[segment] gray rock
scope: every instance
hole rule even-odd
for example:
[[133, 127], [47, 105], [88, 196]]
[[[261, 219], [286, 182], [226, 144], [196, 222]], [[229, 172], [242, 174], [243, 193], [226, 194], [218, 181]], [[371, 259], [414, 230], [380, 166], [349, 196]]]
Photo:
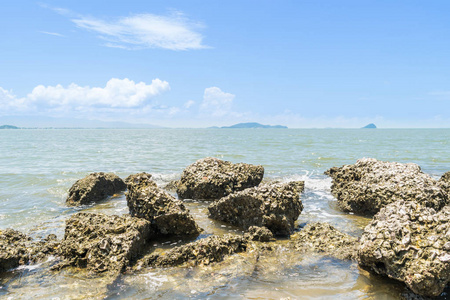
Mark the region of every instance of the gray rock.
[[173, 248], [162, 254], [151, 254], [145, 257], [137, 263], [137, 268], [149, 266], [160, 267], [178, 266], [187, 263], [191, 265], [207, 265], [214, 262], [218, 262], [223, 260], [225, 256], [240, 252], [246, 251], [247, 245], [247, 240], [241, 236], [228, 234], [221, 236], [212, 236], [189, 243], [185, 245]]
[[274, 241], [275, 239], [272, 232], [267, 228], [265, 227], [252, 226], [248, 228], [248, 232], [244, 235], [245, 238], [251, 241], [255, 241], [264, 242]]
[[129, 176], [128, 185], [128, 191], [126, 195], [127, 201], [131, 216], [147, 219], [151, 223], [156, 235], [198, 235], [201, 231], [187, 209], [182, 202], [158, 187], [151, 179], [151, 175], [144, 173]]
[[209, 213], [209, 217], [218, 220], [240, 226], [246, 229], [252, 226], [266, 226], [273, 234], [285, 236], [290, 234], [294, 227], [294, 223], [298, 218], [303, 208], [300, 198], [300, 194], [303, 189], [303, 182], [291, 182], [283, 184], [262, 185], [258, 187], [251, 188], [231, 194], [219, 200], [214, 202], [208, 207]]
[[383, 207], [366, 228], [361, 238], [358, 253], [358, 258], [360, 266], [374, 273], [383, 275], [404, 282], [414, 293], [425, 296], [436, 296], [440, 295], [450, 280], [450, 206], [446, 206], [437, 212], [433, 209], [412, 201], [399, 201]]
[[61, 244], [60, 254], [67, 259], [69, 265], [85, 268], [95, 273], [104, 273], [113, 275], [117, 275], [122, 271], [133, 261], [138, 259], [152, 235], [152, 231], [150, 222], [141, 218], [135, 218], [128, 215], [123, 216], [86, 213], [79, 213], [74, 215], [66, 221], [66, 225], [64, 239]]
[[302, 252], [317, 252], [329, 256], [344, 260], [356, 260], [358, 244], [358, 239], [349, 235], [339, 231], [328, 223], [322, 223], [317, 222], [308, 224], [299, 232], [290, 236], [291, 242], [296, 250]]
[[333, 195], [337, 198], [339, 207], [344, 211], [353, 212], [364, 215], [373, 215], [386, 205], [400, 200], [411, 201], [416, 201], [428, 207], [439, 209], [446, 205], [448, 198], [446, 193], [435, 180], [428, 175], [423, 173], [418, 165], [410, 163], [404, 164], [393, 162], [384, 162], [369, 158], [359, 159], [354, 165], [346, 165], [342, 167], [335, 167], [328, 170], [324, 173], [332, 177], [333, 183], [331, 188]]
[[126, 185], [122, 179], [112, 173], [106, 173], [101, 172], [97, 173], [93, 173], [80, 180], [76, 181], [74, 185], [70, 188], [68, 197], [65, 203], [70, 206], [75, 206], [88, 204], [100, 201], [119, 192], [126, 190]]
[[450, 171], [445, 173], [444, 173], [440, 179], [439, 180], [440, 186], [441, 186], [443, 190], [445, 190], [449, 199], [450, 199]]
[[211, 200], [218, 199], [234, 192], [243, 190], [247, 188], [256, 186], [262, 181], [264, 173], [264, 168], [259, 165], [253, 165], [242, 163], [234, 164], [228, 161], [224, 161], [216, 158], [208, 157], [199, 160], [186, 168], [183, 172], [177, 187], [177, 194], [182, 199], [198, 199]]

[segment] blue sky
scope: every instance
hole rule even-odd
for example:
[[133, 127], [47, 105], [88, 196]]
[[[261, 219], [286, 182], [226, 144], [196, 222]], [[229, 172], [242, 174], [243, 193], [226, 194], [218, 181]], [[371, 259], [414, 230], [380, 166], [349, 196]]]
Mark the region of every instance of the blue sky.
[[95, 120], [153, 124], [172, 127], [200, 127], [254, 121], [267, 124], [282, 124], [291, 127], [360, 127], [372, 122], [381, 127], [450, 127], [450, 17], [450, 2], [446, 1], [233, 1], [133, 1], [46, 1], [38, 2], [17, 0], [3, 2], [0, 18], [0, 120], [36, 120], [36, 127], [45, 116], [70, 119]]

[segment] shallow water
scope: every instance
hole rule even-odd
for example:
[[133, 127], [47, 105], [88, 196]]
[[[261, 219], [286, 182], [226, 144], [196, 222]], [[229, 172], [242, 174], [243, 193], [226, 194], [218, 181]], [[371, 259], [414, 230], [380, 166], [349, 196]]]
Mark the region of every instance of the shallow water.
[[[329, 222], [339, 229], [358, 237], [369, 219], [340, 212], [336, 209], [336, 202], [330, 192], [331, 180], [322, 174], [327, 168], [353, 163], [361, 157], [374, 157], [381, 160], [418, 163], [425, 172], [437, 178], [450, 169], [450, 129], [371, 130], [301, 129], [276, 130], [268, 129], [180, 129], [98, 130], [0, 130], [0, 230], [9, 227], [26, 232], [36, 238], [51, 233], [63, 238], [65, 220], [72, 214], [79, 211], [102, 212], [109, 214], [121, 214], [128, 213], [124, 194], [118, 194], [97, 205], [78, 208], [67, 208], [64, 204], [68, 189], [77, 180], [94, 171], [114, 172], [122, 177], [144, 171], [152, 174], [160, 186], [178, 178], [185, 167], [201, 157], [212, 156], [231, 161], [261, 164], [265, 167], [265, 178], [285, 181], [304, 180], [307, 186], [302, 196], [304, 209], [298, 220], [298, 225], [313, 221]], [[180, 299], [184, 298], [201, 299], [277, 299], [289, 297], [293, 299], [362, 299], [397, 299], [404, 288], [401, 284], [372, 276], [357, 268], [356, 264], [318, 256], [307, 256], [289, 251], [281, 241], [274, 251], [261, 256], [254, 253], [245, 253], [232, 256], [217, 265], [191, 268], [147, 269], [132, 275], [124, 275], [119, 282], [110, 287], [100, 278], [89, 277], [81, 270], [68, 269], [58, 274], [49, 270], [54, 261], [21, 268], [1, 275], [0, 297], [27, 298], [31, 295], [38, 299], [56, 298], [65, 299], [91, 298]], [[186, 205], [204, 231], [203, 236], [229, 232], [242, 233], [238, 228], [206, 218], [207, 203], [199, 201], [187, 201]], [[155, 242], [155, 252], [187, 242], [175, 239]]]

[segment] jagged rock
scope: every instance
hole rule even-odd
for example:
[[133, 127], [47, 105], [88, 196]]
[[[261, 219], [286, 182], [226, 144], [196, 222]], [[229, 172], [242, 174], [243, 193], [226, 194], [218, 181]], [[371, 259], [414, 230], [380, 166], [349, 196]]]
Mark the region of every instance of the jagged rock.
[[162, 254], [150, 254], [137, 263], [138, 268], [147, 266], [162, 267], [177, 266], [185, 263], [189, 263], [193, 265], [207, 265], [214, 262], [218, 262], [223, 260], [225, 256], [240, 252], [245, 251], [247, 247], [247, 240], [241, 236], [231, 234], [227, 234], [222, 236], [211, 236], [177, 247], [175, 247]]
[[158, 187], [151, 179], [151, 175], [144, 173], [133, 175], [128, 182], [128, 191], [126, 196], [129, 209], [132, 216], [149, 220], [152, 224], [153, 229], [157, 235], [198, 235], [201, 231], [187, 209], [182, 202]]
[[275, 240], [273, 234], [270, 230], [265, 227], [252, 226], [248, 228], [248, 232], [244, 235], [244, 237], [251, 241], [254, 241], [267, 242]]
[[0, 272], [6, 271], [28, 262], [29, 258], [29, 254], [28, 245], [30, 238], [24, 234], [18, 231], [11, 229], [4, 230], [0, 230]]
[[442, 188], [443, 189], [445, 190], [450, 201], [450, 171], [445, 173], [444, 173], [440, 179], [439, 178], [439, 182]]
[[339, 231], [328, 223], [322, 223], [317, 222], [308, 224], [299, 232], [291, 235], [291, 242], [297, 251], [306, 252], [311, 252], [309, 251], [317, 252], [340, 259], [347, 260], [356, 260], [357, 255], [358, 239], [349, 235]]
[[171, 181], [167, 184], [164, 187], [164, 189], [169, 191], [172, 192], [176, 192], [176, 191], [178, 187], [179, 182], [178, 180], [175, 180]]
[[89, 204], [93, 202], [97, 202], [126, 189], [126, 185], [122, 179], [112, 173], [106, 173], [101, 172], [97, 173], [93, 173], [80, 180], [76, 181], [69, 191], [69, 195], [66, 201], [67, 205], [71, 206], [75, 206]]
[[198, 199], [211, 200], [218, 199], [234, 192], [239, 191], [256, 186], [262, 181], [264, 173], [264, 166], [241, 163], [234, 164], [228, 161], [224, 161], [216, 158], [209, 157], [199, 160], [186, 168], [183, 172], [177, 187], [177, 194], [182, 199]]
[[61, 244], [60, 252], [68, 261], [70, 265], [85, 268], [92, 272], [99, 273], [117, 274], [122, 271], [132, 261], [138, 258], [141, 254], [152, 235], [152, 231], [150, 222], [141, 218], [135, 218], [128, 215], [123, 216], [87, 213], [79, 213], [74, 215], [66, 221], [66, 225], [64, 239]]
[[209, 213], [209, 217], [218, 220], [240, 226], [246, 229], [252, 226], [265, 226], [276, 235], [289, 235], [292, 231], [294, 227], [294, 223], [298, 218], [303, 208], [300, 198], [300, 193], [303, 188], [303, 182], [291, 182], [284, 184], [262, 185], [258, 187], [251, 188], [231, 194], [213, 203], [208, 207]]
[[354, 165], [346, 165], [329, 169], [324, 173], [333, 178], [333, 183], [331, 188], [333, 195], [337, 198], [339, 207], [344, 211], [353, 212], [364, 215], [372, 215], [376, 213], [384, 206], [399, 200], [412, 201], [416, 201], [426, 206], [439, 209], [446, 205], [448, 198], [444, 190], [438, 185], [436, 181], [428, 175], [423, 173], [418, 165], [410, 163], [404, 164], [393, 162], [384, 162], [369, 158], [359, 159]]
[[438, 212], [413, 201], [398, 201], [384, 207], [366, 227], [360, 241], [358, 256], [360, 266], [374, 273], [384, 275], [403, 282], [415, 293], [425, 296], [439, 296], [450, 280], [450, 206], [446, 206]]
[[52, 234], [51, 234], [39, 241], [33, 243], [30, 249], [30, 261], [35, 262], [43, 261], [45, 258], [51, 255], [54, 255], [59, 253], [60, 241], [58, 240], [56, 235]]

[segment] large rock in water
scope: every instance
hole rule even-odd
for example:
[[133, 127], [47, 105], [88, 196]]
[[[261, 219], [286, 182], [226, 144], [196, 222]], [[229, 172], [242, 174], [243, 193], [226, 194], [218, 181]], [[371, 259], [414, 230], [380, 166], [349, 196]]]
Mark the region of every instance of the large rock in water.
[[151, 180], [151, 175], [146, 173], [141, 173], [127, 177], [128, 191], [126, 196], [129, 209], [132, 216], [149, 220], [152, 224], [153, 229], [157, 235], [198, 235], [201, 231], [187, 209], [181, 201], [175, 198], [163, 190], [157, 187], [156, 183]]
[[306, 252], [317, 252], [329, 256], [345, 260], [356, 260], [358, 244], [358, 239], [349, 235], [339, 231], [328, 223], [322, 223], [317, 222], [308, 224], [299, 232], [294, 234], [289, 238], [297, 251]]
[[216, 158], [208, 157], [199, 160], [185, 169], [182, 174], [181, 179], [178, 183], [177, 192], [178, 196], [182, 199], [200, 199], [211, 200], [218, 199], [234, 192], [243, 190], [247, 188], [256, 186], [262, 181], [264, 173], [264, 166], [241, 163], [234, 164], [228, 161], [224, 161]]
[[290, 182], [285, 184], [262, 185], [258, 187], [251, 188], [231, 194], [213, 203], [208, 207], [209, 213], [209, 217], [218, 220], [240, 226], [246, 229], [252, 226], [265, 226], [275, 234], [285, 236], [290, 234], [294, 227], [294, 223], [298, 218], [303, 208], [300, 198], [300, 194], [303, 190], [304, 182]]
[[30, 239], [29, 237], [22, 233], [12, 229], [8, 229], [4, 230], [0, 230], [0, 272], [6, 271], [28, 262], [29, 258], [29, 253], [27, 245]]
[[71, 206], [75, 206], [89, 204], [93, 202], [97, 202], [126, 189], [126, 185], [122, 179], [112, 173], [106, 173], [100, 172], [98, 173], [93, 173], [80, 180], [76, 181], [74, 185], [70, 188], [68, 197], [66, 201], [67, 205]]
[[360, 266], [378, 274], [384, 275], [403, 282], [415, 293], [425, 296], [439, 296], [450, 280], [450, 206], [446, 206], [438, 212], [413, 201], [399, 201], [384, 207], [366, 227], [360, 241], [358, 256]]
[[86, 268], [90, 271], [97, 273], [101, 273], [105, 272], [112, 275], [116, 275], [120, 272], [134, 260], [138, 259], [152, 235], [152, 231], [150, 222], [144, 219], [132, 217], [128, 215], [123, 216], [86, 213], [79, 213], [74, 215], [66, 221], [66, 225], [64, 239], [61, 244], [60, 253], [68, 260], [70, 265]]
[[428, 175], [423, 173], [418, 165], [410, 163], [404, 164], [393, 162], [384, 162], [369, 158], [359, 159], [354, 165], [346, 165], [329, 169], [324, 173], [333, 178], [333, 183], [331, 188], [333, 195], [337, 198], [339, 207], [344, 211], [353, 212], [364, 215], [372, 215], [378, 212], [381, 208], [390, 203], [401, 200], [412, 201], [416, 201], [428, 207], [439, 209], [446, 205], [448, 198], [446, 193], [435, 180]]

